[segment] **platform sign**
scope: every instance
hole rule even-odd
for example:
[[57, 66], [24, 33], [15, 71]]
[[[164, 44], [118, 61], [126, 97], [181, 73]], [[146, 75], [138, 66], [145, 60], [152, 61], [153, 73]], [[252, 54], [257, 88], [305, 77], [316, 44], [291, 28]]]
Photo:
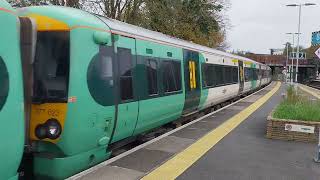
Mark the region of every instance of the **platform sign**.
[[312, 35], [312, 41], [311, 42], [312, 46], [319, 45], [320, 43], [320, 31], [316, 32], [313, 32]]
[[[299, 52], [299, 59], [306, 59], [306, 53], [304, 52]], [[296, 54], [298, 53], [294, 52], [291, 52], [290, 55], [290, 59], [296, 59], [297, 58]]]
[[320, 47], [319, 49], [317, 49], [316, 53], [315, 51], [316, 56], [320, 59]]
[[285, 130], [288, 131], [292, 131], [305, 133], [309, 133], [313, 134], [315, 130], [315, 127], [311, 126], [307, 126], [294, 124], [285, 124]]

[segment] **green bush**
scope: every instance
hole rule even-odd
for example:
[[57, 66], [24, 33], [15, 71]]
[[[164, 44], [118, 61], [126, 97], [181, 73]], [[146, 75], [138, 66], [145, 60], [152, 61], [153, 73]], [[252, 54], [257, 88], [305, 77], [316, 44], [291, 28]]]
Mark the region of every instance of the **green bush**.
[[282, 102], [280, 104], [276, 109], [274, 112], [273, 117], [280, 119], [305, 120], [303, 121], [320, 121], [320, 101], [318, 100], [310, 100], [309, 98], [298, 95], [292, 86], [290, 87], [289, 87], [287, 91], [287, 95], [286, 99]]

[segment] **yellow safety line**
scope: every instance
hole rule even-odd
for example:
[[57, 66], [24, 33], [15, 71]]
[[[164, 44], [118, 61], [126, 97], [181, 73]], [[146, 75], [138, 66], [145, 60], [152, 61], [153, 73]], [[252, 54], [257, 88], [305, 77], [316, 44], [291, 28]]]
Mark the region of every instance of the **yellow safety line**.
[[310, 88], [303, 85], [299, 85], [299, 88], [308, 93], [316, 97], [316, 98], [320, 99], [320, 95], [317, 93], [308, 89]]
[[183, 151], [178, 154], [174, 157], [153, 171], [141, 179], [145, 180], [169, 180], [177, 178], [180, 175], [199, 159], [209, 150], [214, 146], [234, 129], [241, 123], [245, 120], [260, 107], [279, 90], [282, 83], [278, 82], [275, 87], [264, 96], [251, 105], [250, 106], [231, 118], [215, 129], [200, 139]]

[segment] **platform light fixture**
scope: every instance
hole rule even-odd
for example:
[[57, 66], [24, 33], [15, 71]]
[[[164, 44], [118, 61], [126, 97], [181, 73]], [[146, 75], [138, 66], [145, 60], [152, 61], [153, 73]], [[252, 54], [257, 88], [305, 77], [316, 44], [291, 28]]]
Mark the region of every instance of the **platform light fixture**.
[[286, 77], [284, 78], [286, 78], [285, 82], [286, 81], [287, 84], [287, 78], [288, 70], [288, 65], [289, 53], [289, 49], [288, 51], [290, 43], [288, 42], [282, 45], [285, 45], [286, 49], [285, 47], [287, 56], [286, 59], [286, 70], [287, 74], [286, 72]]
[[[292, 35], [292, 52], [294, 52], [294, 47], [295, 39], [295, 35], [302, 34], [300, 33], [296, 33], [298, 32], [293, 33], [292, 32], [288, 33], [285, 34], [289, 35]], [[292, 56], [291, 60], [290, 75], [292, 73], [291, 77], [290, 78], [290, 82], [292, 86], [293, 84], [293, 69], [294, 65], [293, 62], [293, 58]]]
[[313, 3], [305, 3], [303, 4], [289, 4], [285, 6], [290, 7], [299, 7], [299, 14], [298, 29], [298, 33], [297, 50], [296, 56], [297, 62], [296, 67], [296, 71], [295, 80], [297, 84], [298, 78], [298, 74], [299, 56], [300, 46], [299, 48], [300, 44], [299, 45], [300, 41], [300, 37], [301, 23], [301, 12], [302, 6], [313, 6], [317, 4]]

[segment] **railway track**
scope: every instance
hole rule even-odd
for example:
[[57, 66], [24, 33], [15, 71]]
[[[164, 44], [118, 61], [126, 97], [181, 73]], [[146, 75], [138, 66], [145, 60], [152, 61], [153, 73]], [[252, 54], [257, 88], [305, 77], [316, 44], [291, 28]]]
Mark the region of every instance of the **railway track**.
[[304, 84], [306, 85], [313, 88], [318, 89], [320, 90], [320, 80], [315, 80], [311, 81], [307, 83]]

